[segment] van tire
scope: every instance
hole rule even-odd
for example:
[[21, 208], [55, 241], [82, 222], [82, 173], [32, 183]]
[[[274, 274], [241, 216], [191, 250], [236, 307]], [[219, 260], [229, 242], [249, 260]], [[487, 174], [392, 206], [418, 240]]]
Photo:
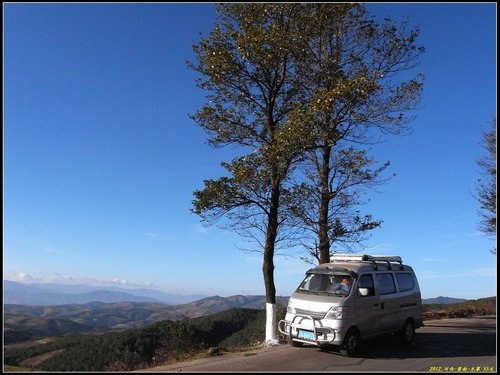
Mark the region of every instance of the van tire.
[[344, 340], [340, 348], [340, 353], [345, 356], [354, 357], [358, 354], [360, 348], [361, 342], [361, 338], [358, 329], [354, 328], [350, 328], [345, 335]]
[[413, 321], [411, 319], [407, 319], [404, 325], [402, 330], [401, 330], [399, 335], [402, 342], [402, 343], [407, 344], [411, 344], [414, 338], [415, 333], [415, 329]]
[[292, 346], [293, 347], [302, 347], [304, 343], [295, 341], [289, 336], [288, 337], [288, 344]]

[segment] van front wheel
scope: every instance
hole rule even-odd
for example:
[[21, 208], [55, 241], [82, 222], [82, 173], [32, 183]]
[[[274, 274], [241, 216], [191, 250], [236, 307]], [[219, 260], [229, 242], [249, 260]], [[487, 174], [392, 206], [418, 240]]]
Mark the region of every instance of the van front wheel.
[[292, 346], [293, 347], [302, 347], [303, 345], [303, 343], [301, 342], [294, 341], [289, 335], [288, 340], [288, 344]]
[[359, 351], [361, 342], [359, 331], [354, 328], [352, 328], [347, 331], [343, 343], [340, 348], [341, 354], [346, 356], [353, 357], [357, 355]]
[[400, 335], [401, 341], [406, 344], [410, 344], [413, 340], [415, 332], [415, 328], [413, 323], [412, 320], [408, 319], [405, 323], [402, 330], [401, 329]]

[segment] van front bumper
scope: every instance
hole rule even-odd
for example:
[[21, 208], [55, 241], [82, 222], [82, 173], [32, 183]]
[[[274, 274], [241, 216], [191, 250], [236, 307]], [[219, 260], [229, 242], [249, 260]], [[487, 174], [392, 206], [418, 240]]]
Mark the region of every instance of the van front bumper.
[[287, 336], [289, 340], [305, 343], [317, 345], [319, 346], [328, 344], [341, 345], [342, 339], [339, 331], [331, 327], [323, 326], [321, 320], [307, 315], [295, 315], [291, 321], [284, 320], [280, 320], [278, 324], [278, 328], [281, 333]]

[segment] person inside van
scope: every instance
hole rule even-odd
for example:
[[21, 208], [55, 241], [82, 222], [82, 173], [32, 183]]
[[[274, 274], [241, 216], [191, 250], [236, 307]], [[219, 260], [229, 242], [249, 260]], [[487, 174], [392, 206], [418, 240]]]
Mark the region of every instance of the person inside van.
[[350, 280], [347, 278], [343, 278], [342, 281], [340, 285], [340, 289], [346, 293], [348, 294], [350, 290]]
[[331, 290], [335, 291], [339, 290], [340, 291], [346, 292], [344, 293], [348, 294], [350, 290], [350, 282], [349, 278], [343, 278], [341, 282], [339, 283], [337, 279], [334, 277], [333, 276], [331, 286]]

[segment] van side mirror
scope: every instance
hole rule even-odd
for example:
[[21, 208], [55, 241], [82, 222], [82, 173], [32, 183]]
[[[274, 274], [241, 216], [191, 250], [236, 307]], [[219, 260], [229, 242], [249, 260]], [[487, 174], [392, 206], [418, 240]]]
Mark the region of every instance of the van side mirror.
[[358, 295], [361, 296], [369, 296], [370, 294], [370, 289], [368, 288], [358, 288]]

